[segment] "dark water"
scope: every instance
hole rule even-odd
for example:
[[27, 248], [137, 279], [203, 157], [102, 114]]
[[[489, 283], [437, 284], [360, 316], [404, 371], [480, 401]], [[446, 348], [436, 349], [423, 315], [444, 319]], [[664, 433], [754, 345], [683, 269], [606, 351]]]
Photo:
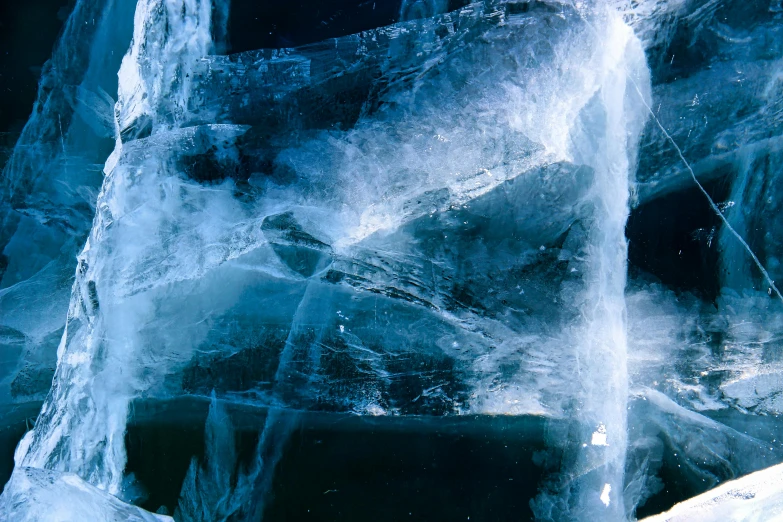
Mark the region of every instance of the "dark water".
[[[310, 520], [377, 521], [424, 520], [503, 521], [533, 520], [529, 505], [550, 472], [558, 471], [561, 456], [551, 434], [563, 426], [563, 422], [528, 416], [401, 417], [366, 417], [338, 414], [283, 412], [296, 426], [284, 445], [282, 457], [274, 471], [271, 492], [257, 500], [266, 504], [264, 521]], [[154, 512], [164, 505], [169, 513], [173, 513], [191, 459], [204, 457], [204, 429], [209, 402], [202, 398], [185, 398], [166, 402], [138, 403], [127, 433], [128, 467], [149, 494], [140, 505]], [[637, 511], [639, 518], [666, 510], [676, 503], [703, 491], [679, 464], [676, 454], [667, 444], [659, 476], [666, 486]], [[227, 404], [227, 408], [235, 428], [240, 461], [252, 459], [266, 416], [266, 409]]]
[[[533, 516], [528, 503], [535, 493], [545, 470], [534, 462], [545, 449], [545, 421], [537, 417], [392, 418], [289, 412], [297, 425], [285, 445], [281, 459], [275, 470], [272, 489], [268, 496], [264, 520], [426, 521], [443, 520], [529, 520]], [[129, 458], [128, 468], [147, 489], [150, 496], [141, 504], [154, 512], [162, 505], [173, 513], [182, 482], [193, 455], [203, 456], [207, 406], [204, 401], [180, 401], [138, 407], [126, 438]], [[241, 407], [228, 410], [235, 421], [237, 444], [241, 458], [251, 458], [266, 416], [265, 410]]]
[[[536, 496], [549, 471], [557, 471], [560, 456], [550, 434], [563, 423], [532, 416], [401, 417], [365, 417], [337, 414], [282, 412], [296, 425], [283, 447], [282, 457], [274, 471], [271, 491], [257, 500], [265, 503], [264, 520], [269, 521], [437, 521], [467, 520], [488, 522], [532, 520], [529, 501]], [[163, 402], [136, 402], [126, 436], [128, 455], [127, 473], [133, 473], [145, 494], [139, 504], [152, 512], [164, 507], [173, 514], [191, 458], [203, 459], [205, 443], [204, 431], [209, 405], [208, 399], [192, 397]], [[639, 518], [667, 510], [676, 503], [703, 492], [700, 482], [680, 462], [665, 440], [665, 448], [659, 476], [665, 487], [636, 511]], [[13, 448], [34, 419], [39, 405], [31, 403], [4, 413], [0, 431], [0, 484], [5, 484], [13, 467]], [[233, 425], [239, 461], [250, 463], [268, 412], [263, 408], [226, 404]], [[759, 439], [775, 437], [781, 433], [781, 420], [773, 418], [751, 423], [740, 414], [716, 419]]]

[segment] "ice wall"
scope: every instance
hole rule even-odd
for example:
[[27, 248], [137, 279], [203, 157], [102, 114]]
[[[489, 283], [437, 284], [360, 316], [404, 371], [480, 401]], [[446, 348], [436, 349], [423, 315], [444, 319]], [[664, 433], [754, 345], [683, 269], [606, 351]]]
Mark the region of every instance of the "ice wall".
[[[713, 305], [637, 274], [626, 292], [627, 246], [624, 231], [630, 205], [644, 205], [692, 183], [671, 142], [678, 143], [703, 183], [733, 173], [728, 219], [749, 242], [772, 273], [779, 269], [774, 224], [780, 89], [775, 16], [716, 21], [722, 8], [714, 2], [650, 2], [622, 5], [487, 1], [452, 10], [440, 1], [402, 2], [401, 23], [291, 49], [265, 49], [224, 56], [228, 5], [201, 0], [141, 0], [136, 4], [132, 42], [119, 70], [118, 102], [109, 113], [110, 95], [82, 83], [74, 112], [95, 137], [48, 114], [31, 120], [29, 138], [48, 128], [43, 152], [20, 148], [4, 178], [14, 199], [33, 199], [37, 222], [12, 206], [7, 246], [9, 287], [0, 297], [14, 306], [5, 317], [16, 350], [61, 335], [51, 313], [20, 313], [23, 297], [49, 291], [48, 270], [66, 265], [93, 212], [74, 195], [20, 170], [22, 164], [55, 165], [70, 188], [96, 186], [99, 176], [81, 179], [90, 170], [71, 163], [73, 149], [107, 161], [89, 236], [79, 258], [53, 385], [36, 425], [17, 449], [17, 471], [3, 499], [33, 497], [48, 483], [97, 495], [107, 510], [133, 510], [109, 495], [131, 500], [123, 437], [132, 401], [215, 394], [206, 432], [210, 441], [207, 461], [193, 463], [183, 488], [179, 516], [201, 521], [259, 512], [279, 455], [293, 428], [274, 412], [294, 409], [374, 415], [536, 414], [571, 422], [567, 432], [552, 431], [549, 442], [562, 456], [532, 507], [541, 520], [625, 520], [654, 492], [665, 439], [707, 487], [780, 458], [783, 453], [760, 433], [742, 435], [736, 416], [721, 424], [701, 414], [729, 409], [760, 414], [780, 412], [780, 373], [773, 356], [756, 346], [773, 344], [781, 323], [744, 248], [727, 235], [703, 233], [721, 244], [724, 289]], [[237, 456], [216, 397], [271, 408], [251, 467], [239, 486], [230, 479]], [[54, 223], [74, 225], [71, 235], [34, 243], [48, 252], [25, 249], [30, 227], [40, 231]], [[716, 53], [712, 62], [692, 53], [682, 66], [673, 67], [685, 36]], [[734, 75], [740, 80], [695, 98], [693, 91]], [[48, 324], [25, 330], [10, 323], [44, 318]], [[742, 106], [724, 125], [717, 117], [735, 103]], [[60, 265], [48, 263], [62, 242]], [[35, 257], [29, 274], [18, 268]], [[660, 124], [644, 127], [651, 113]], [[695, 444], [688, 431], [704, 434]]]
[[[125, 456], [123, 437], [130, 399], [144, 387], [156, 371], [154, 360], [158, 346], [149, 346], [138, 331], [154, 311], [154, 303], [142, 291], [161, 282], [164, 251], [156, 252], [162, 238], [153, 233], [156, 221], [169, 218], [170, 200], [179, 189], [166, 168], [169, 157], [165, 149], [193, 138], [194, 130], [178, 131], [187, 114], [181, 108], [189, 93], [189, 64], [210, 51], [210, 2], [150, 2], [138, 2], [134, 23], [133, 41], [119, 71], [119, 100], [115, 110], [116, 146], [106, 165], [104, 182], [97, 203], [97, 211], [87, 244], [80, 255], [65, 332], [58, 350], [58, 367], [52, 387], [35, 427], [21, 444], [16, 458], [18, 465], [76, 473], [94, 485], [115, 495], [121, 494]], [[156, 136], [148, 139], [159, 146], [147, 149], [129, 129], [134, 122], [149, 120]], [[157, 272], [156, 282], [144, 277], [144, 265]], [[162, 189], [155, 204], [148, 197]], [[179, 277], [193, 277], [186, 272]], [[168, 198], [166, 190], [174, 190]]]
[[[537, 394], [553, 395], [535, 407], [558, 411], [564, 398], [576, 393], [580, 441], [606, 433], [606, 442], [576, 452], [572, 473], [580, 501], [563, 513], [600, 509], [604, 516], [620, 516], [625, 427], [624, 258], [623, 227], [634, 144], [644, 119], [638, 108], [647, 84], [643, 55], [631, 32], [611, 13], [536, 4], [532, 13], [509, 4], [476, 4], [456, 12], [338, 41], [354, 54], [352, 70], [377, 69], [386, 81], [370, 80], [368, 93], [376, 108], [360, 110], [353, 122], [340, 113], [315, 122], [314, 132], [283, 122], [271, 144], [274, 168], [286, 170], [289, 178], [250, 176], [251, 192], [238, 199], [232, 173], [263, 153], [255, 133], [245, 143], [242, 136], [267, 118], [264, 93], [269, 89], [302, 97], [317, 87], [330, 97], [346, 65], [318, 48], [257, 59], [259, 73], [294, 66], [293, 72], [257, 92], [248, 91], [246, 60], [206, 59], [211, 47], [209, 2], [139, 2], [134, 22], [133, 43], [120, 68], [114, 151], [108, 159], [92, 231], [81, 256], [53, 388], [35, 428], [18, 449], [19, 465], [72, 472], [113, 494], [121, 495], [125, 457], [122, 439], [130, 400], [146, 392], [164, 393], [170, 373], [180, 371], [210, 332], [208, 316], [234, 314], [247, 295], [248, 270], [262, 279], [255, 285], [293, 313], [270, 395], [273, 404], [308, 405], [307, 397], [325, 381], [317, 375], [329, 370], [322, 346], [360, 346], [379, 330], [362, 326], [361, 310], [342, 301], [352, 294], [367, 301], [387, 278], [411, 271], [404, 256], [387, 276], [367, 274], [368, 286], [349, 284], [353, 264], [373, 250], [382, 257], [408, 255], [405, 250], [438, 247], [425, 237], [436, 231], [425, 220], [488, 198], [491, 212], [505, 212], [492, 200], [513, 181], [535, 192], [537, 181], [587, 172], [575, 213], [553, 227], [533, 213], [529, 229], [553, 228], [539, 240], [547, 245], [566, 232], [574, 250], [571, 285], [547, 291], [552, 297], [575, 300], [563, 315], [534, 314], [534, 320], [569, 323], [572, 312], [582, 316], [561, 339], [560, 356], [575, 373], [577, 389], [563, 388], [557, 380], [543, 380]], [[509, 349], [525, 328], [449, 301], [437, 290], [428, 305], [384, 289], [381, 307], [411, 324], [431, 321], [441, 344], [461, 360], [460, 385], [475, 389], [466, 411], [504, 411], [521, 397], [497, 392], [484, 382], [497, 379], [498, 356], [485, 332], [507, 330]], [[331, 398], [368, 412], [383, 412], [393, 404], [372, 389], [390, 380], [383, 356], [378, 355], [366, 382]], [[522, 241], [516, 248], [523, 265], [548, 247]], [[295, 325], [355, 321], [323, 333]], [[396, 347], [386, 338], [387, 350], [432, 351], [407, 340]], [[347, 130], [315, 131], [335, 115]], [[543, 332], [528, 329], [526, 343], [532, 346], [544, 338]], [[232, 97], [220, 97], [222, 79], [234, 83]], [[610, 40], [599, 39], [596, 24], [606, 30]], [[193, 326], [186, 332], [170, 330], [174, 324]], [[205, 183], [204, 174], [227, 181]], [[531, 367], [519, 367], [520, 380]]]
[[9, 409], [12, 404], [42, 400], [48, 390], [56, 361], [56, 348], [65, 323], [65, 310], [73, 279], [73, 259], [83, 245], [95, 211], [95, 200], [102, 181], [101, 168], [113, 145], [113, 106], [117, 88], [117, 69], [130, 41], [134, 3], [130, 0], [78, 1], [50, 59], [43, 68], [37, 103], [0, 177], [0, 323], [2, 329], [0, 375], [0, 405], [7, 419], [13, 416]]
[[575, 447], [568, 448], [564, 473], [559, 479], [557, 498], [550, 498], [545, 494], [538, 498], [536, 513], [539, 518], [557, 520], [581, 520], [592, 519], [621, 520], [627, 516], [623, 498], [625, 462], [627, 443], [627, 400], [628, 392], [625, 295], [627, 251], [624, 229], [629, 209], [629, 189], [635, 167], [637, 140], [648, 117], [646, 108], [649, 98], [649, 77], [644, 54], [639, 40], [614, 12], [596, 10], [583, 13], [596, 49], [596, 62], [585, 64], [586, 70], [595, 71], [597, 79], [593, 96], [579, 115], [570, 133], [574, 161], [591, 166], [596, 174], [591, 192], [595, 207], [588, 230], [586, 290], [581, 302], [583, 323], [574, 327], [576, 373], [579, 383], [573, 412], [580, 424], [570, 436]]
[[[660, 124], [647, 127], [641, 143], [636, 197], [639, 215], [668, 204], [672, 220], [661, 220], [661, 228], [680, 227], [689, 239], [671, 247], [670, 258], [657, 265], [677, 267], [681, 273], [694, 272], [696, 281], [690, 289], [674, 283], [668, 273], [645, 267], [662, 281], [643, 273], [631, 283], [632, 385], [643, 398], [647, 394], [637, 387], [649, 386], [666, 394], [674, 403], [685, 408], [674, 415], [697, 432], [696, 423], [709, 424], [720, 441], [702, 436], [702, 442], [677, 443], [682, 468], [690, 468], [702, 487], [691, 490], [699, 493], [722, 482], [780, 461], [780, 428], [764, 416], [774, 410], [779, 392], [777, 355], [781, 316], [780, 302], [769, 280], [777, 280], [777, 233], [772, 230], [776, 221], [777, 190], [774, 186], [779, 155], [780, 111], [779, 75], [781, 10], [775, 2], [648, 2], [626, 7], [628, 18], [644, 43], [653, 74], [652, 110]], [[708, 217], [697, 223], [675, 207], [689, 189], [702, 200], [700, 211]], [[758, 459], [732, 445], [739, 432], [754, 439], [738, 446], [753, 447]], [[694, 183], [688, 167], [717, 204], [717, 211], [710, 207]], [[661, 247], [644, 253], [652, 260], [662, 254]], [[685, 260], [687, 255], [703, 264], [698, 268]], [[659, 418], [662, 410], [644, 413], [648, 418]], [[677, 432], [668, 422], [664, 431]], [[704, 295], [703, 287], [716, 288]], [[689, 438], [670, 435], [670, 440]], [[662, 289], [661, 282], [675, 290]], [[757, 266], [764, 266], [769, 278]], [[716, 457], [722, 464], [715, 468]]]

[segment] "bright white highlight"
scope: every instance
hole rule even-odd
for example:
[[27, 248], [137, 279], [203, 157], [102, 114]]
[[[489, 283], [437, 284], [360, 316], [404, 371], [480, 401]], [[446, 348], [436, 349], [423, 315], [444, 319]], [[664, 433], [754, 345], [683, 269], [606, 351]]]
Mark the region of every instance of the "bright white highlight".
[[611, 489], [612, 489], [610, 484], [606, 483], [604, 486], [600, 496], [600, 499], [603, 504], [608, 507], [610, 504], [610, 495]]

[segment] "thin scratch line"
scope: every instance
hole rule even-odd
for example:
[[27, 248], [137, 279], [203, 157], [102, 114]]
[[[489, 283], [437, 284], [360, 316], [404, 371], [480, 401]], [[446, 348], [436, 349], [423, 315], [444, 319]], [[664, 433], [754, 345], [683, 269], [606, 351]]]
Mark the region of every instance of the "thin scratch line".
[[720, 210], [714, 201], [697, 178], [694, 171], [684, 156], [680, 148], [659, 120], [645, 100], [636, 82], [631, 75], [626, 73], [627, 78], [631, 81], [642, 102], [657, 125], [677, 152], [680, 159], [687, 169], [693, 181], [706, 198], [715, 214], [719, 217], [722, 222], [743, 246], [752, 258], [754, 262], [763, 275], [767, 282], [780, 300], [783, 302], [783, 296], [768, 273], [761, 262], [742, 236], [737, 232]]
[[[772, 290], [783, 303], [783, 295], [777, 287], [767, 271], [751, 248], [744, 239], [732, 226], [717, 206], [714, 201], [698, 180], [694, 171], [684, 156], [681, 149], [674, 140], [647, 103], [638, 85], [633, 77], [623, 65], [626, 77], [633, 85], [642, 102], [654, 121], [677, 152], [680, 159], [687, 169], [693, 181], [708, 201], [712, 209], [722, 222], [743, 246], [750, 255], [757, 267], [761, 272]], [[579, 16], [600, 40], [600, 35], [593, 25], [585, 18], [580, 10], [576, 6], [571, 4]]]

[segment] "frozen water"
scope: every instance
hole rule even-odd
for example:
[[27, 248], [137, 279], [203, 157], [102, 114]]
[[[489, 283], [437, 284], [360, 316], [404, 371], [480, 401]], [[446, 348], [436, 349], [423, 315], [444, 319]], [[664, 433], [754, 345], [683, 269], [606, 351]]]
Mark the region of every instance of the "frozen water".
[[[783, 370], [778, 352], [783, 318], [747, 248], [776, 279], [780, 271], [779, 190], [782, 85], [781, 9], [760, 1], [749, 15], [734, 1], [554, 2], [408, 0], [401, 2], [398, 23], [288, 49], [259, 49], [228, 55], [230, 4], [222, 0], [150, 0], [77, 3], [41, 88], [39, 104], [4, 172], [2, 318], [1, 405], [41, 399], [51, 377], [56, 342], [56, 370], [39, 417], [17, 447], [15, 471], [0, 500], [8, 520], [37, 520], [60, 511], [75, 521], [91, 509], [108, 519], [164, 520], [131, 504], [141, 502], [127, 464], [125, 434], [134, 404], [186, 396], [211, 396], [203, 458], [192, 458], [173, 517], [191, 521], [261, 519], [277, 467], [301, 411], [370, 415], [535, 415], [549, 419], [548, 451], [535, 458], [548, 471], [530, 506], [540, 520], [628, 520], [645, 506], [664, 505], [674, 465], [689, 496], [783, 460], [783, 434], [772, 418], [783, 410]], [[745, 243], [738, 242], [696, 192], [714, 228], [677, 224], [714, 264], [696, 273], [718, 289], [715, 296], [673, 284], [662, 260], [630, 267], [625, 222], [693, 186], [688, 164]], [[225, 401], [268, 408], [250, 459], [241, 454]], [[647, 253], [682, 258], [682, 249], [662, 244]]]
[[[238, 462], [234, 431], [231, 420], [224, 408], [213, 395], [206, 423], [206, 452], [203, 466], [194, 456], [192, 460], [183, 484], [180, 502], [174, 517], [179, 520], [204, 521], [222, 521], [234, 519], [251, 514], [254, 510], [252, 506], [253, 490], [256, 481], [263, 468], [263, 463], [258, 460], [248, 468], [235, 470], [225, 464]], [[236, 476], [236, 480], [232, 481], [232, 476]]]
[[783, 465], [777, 465], [724, 484], [708, 492], [688, 500], [661, 514], [643, 519], [644, 522], [712, 521], [719, 520], [751, 521], [778, 520], [783, 509], [783, 498], [780, 494], [783, 483]]
[[131, 0], [77, 2], [49, 62], [45, 65], [39, 87], [39, 99], [4, 169], [0, 185], [0, 248], [2, 252], [0, 267], [0, 328], [2, 332], [0, 364], [0, 403], [4, 412], [11, 402], [41, 401], [48, 391], [56, 360], [56, 348], [63, 331], [67, 303], [73, 280], [73, 259], [86, 239], [95, 210], [95, 201], [102, 181], [101, 168], [113, 145], [113, 106], [117, 88], [116, 71], [130, 41], [134, 4]]
[[75, 474], [69, 473], [60, 473], [52, 470], [17, 467], [0, 500], [0, 520], [11, 522], [78, 522], [86, 520], [97, 520], [109, 522], [156, 522], [173, 521], [171, 517], [153, 514], [134, 506], [128, 504], [86, 482]]

